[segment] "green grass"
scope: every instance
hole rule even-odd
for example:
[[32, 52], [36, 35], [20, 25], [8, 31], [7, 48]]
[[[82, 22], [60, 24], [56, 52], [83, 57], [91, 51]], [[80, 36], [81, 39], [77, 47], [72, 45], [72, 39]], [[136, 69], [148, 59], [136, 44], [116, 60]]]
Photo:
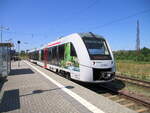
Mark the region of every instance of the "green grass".
[[140, 61], [128, 60], [116, 60], [117, 63], [127, 63], [140, 64], [150, 64], [150, 62]]
[[150, 81], [150, 62], [139, 62], [124, 60], [118, 60], [120, 61], [116, 61], [116, 64], [117, 72], [123, 75], [130, 77], [136, 78], [142, 80]]

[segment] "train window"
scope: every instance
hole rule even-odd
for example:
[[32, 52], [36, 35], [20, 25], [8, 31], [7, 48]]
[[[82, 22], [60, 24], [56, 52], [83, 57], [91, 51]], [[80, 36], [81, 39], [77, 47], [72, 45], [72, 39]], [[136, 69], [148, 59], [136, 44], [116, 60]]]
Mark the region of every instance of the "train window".
[[35, 51], [35, 60], [39, 60], [39, 51]]
[[83, 37], [83, 40], [87, 49], [91, 59], [94, 60], [111, 60], [111, 58], [109, 50], [105, 41], [105, 40], [98, 38], [96, 38], [92, 37], [94, 38]]
[[48, 60], [49, 64], [52, 58], [52, 53], [51, 48], [48, 48]]
[[53, 58], [54, 51], [54, 47], [52, 47], [51, 50], [52, 54], [51, 59], [51, 64], [55, 64], [53, 63], [54, 61], [53, 62], [54, 56]]
[[41, 61], [41, 50], [39, 50], [39, 61]]
[[32, 59], [32, 52], [29, 53], [29, 58]]
[[44, 61], [44, 50], [41, 50], [41, 60]]
[[52, 47], [52, 62], [50, 62], [54, 65], [58, 64], [57, 63], [57, 47], [55, 46], [56, 47]]
[[39, 60], [40, 59], [39, 50], [37, 52], [37, 60]]
[[55, 65], [57, 65], [58, 67], [59, 62], [59, 58], [58, 60], [59, 56], [59, 50], [57, 45], [56, 47], [56, 52], [55, 56], [56, 54], [55, 59]]
[[65, 49], [64, 48], [64, 44], [59, 46], [58, 47], [58, 57], [59, 55], [58, 59], [60, 60], [63, 60], [64, 58], [64, 53]]
[[35, 50], [33, 53], [33, 60], [36, 60], [35, 55]]
[[72, 43], [71, 44], [71, 56], [77, 56], [75, 49]]

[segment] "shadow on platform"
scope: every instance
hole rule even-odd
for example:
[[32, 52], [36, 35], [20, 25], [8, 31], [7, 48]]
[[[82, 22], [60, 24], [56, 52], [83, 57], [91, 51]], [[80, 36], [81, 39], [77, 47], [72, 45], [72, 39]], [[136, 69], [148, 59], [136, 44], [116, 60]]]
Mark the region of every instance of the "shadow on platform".
[[50, 91], [59, 90], [65, 88], [69, 89], [73, 89], [75, 87], [73, 86], [67, 86], [60, 88], [56, 88], [47, 90], [43, 90], [39, 89], [41, 90], [35, 90], [31, 92], [33, 93], [23, 94], [25, 95], [20, 95], [20, 97], [27, 96], [31, 95], [36, 94], [42, 93]]
[[9, 76], [18, 75], [29, 74], [33, 74], [34, 72], [29, 68], [26, 68], [22, 69], [12, 69]]
[[3, 86], [8, 80], [6, 78], [4, 79], [0, 78], [0, 93]]
[[20, 104], [19, 93], [19, 89], [15, 89], [13, 90], [9, 90], [4, 92], [2, 100], [0, 104], [0, 113], [2, 112], [6, 112], [18, 109], [20, 108]]
[[106, 83], [87, 83], [75, 81], [73, 79], [74, 82], [80, 85], [82, 85], [82, 86], [87, 88], [97, 93], [102, 94], [108, 93], [112, 93], [113, 92], [107, 89], [108, 88], [114, 90], [112, 91], [117, 91], [121, 90], [125, 87], [125, 83], [123, 81], [119, 80], [114, 80], [110, 82]]

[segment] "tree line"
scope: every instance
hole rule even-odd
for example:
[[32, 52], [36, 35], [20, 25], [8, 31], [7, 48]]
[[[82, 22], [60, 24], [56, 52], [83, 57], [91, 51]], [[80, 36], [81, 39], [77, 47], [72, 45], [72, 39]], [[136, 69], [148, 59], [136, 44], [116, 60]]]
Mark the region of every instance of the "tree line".
[[123, 50], [115, 51], [113, 52], [116, 60], [126, 60], [139, 61], [146, 62], [150, 62], [150, 49], [145, 47], [143, 48], [142, 49], [138, 51], [134, 50]]

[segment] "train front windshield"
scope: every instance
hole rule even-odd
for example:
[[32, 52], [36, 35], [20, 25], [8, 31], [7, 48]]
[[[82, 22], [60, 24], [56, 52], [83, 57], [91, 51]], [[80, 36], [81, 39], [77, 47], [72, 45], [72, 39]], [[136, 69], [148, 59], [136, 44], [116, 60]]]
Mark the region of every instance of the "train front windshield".
[[83, 40], [85, 44], [91, 59], [92, 60], [111, 60], [111, 56], [105, 40], [104, 39], [96, 38], [92, 37], [94, 38], [89, 37], [91, 38], [85, 37], [84, 36]]

